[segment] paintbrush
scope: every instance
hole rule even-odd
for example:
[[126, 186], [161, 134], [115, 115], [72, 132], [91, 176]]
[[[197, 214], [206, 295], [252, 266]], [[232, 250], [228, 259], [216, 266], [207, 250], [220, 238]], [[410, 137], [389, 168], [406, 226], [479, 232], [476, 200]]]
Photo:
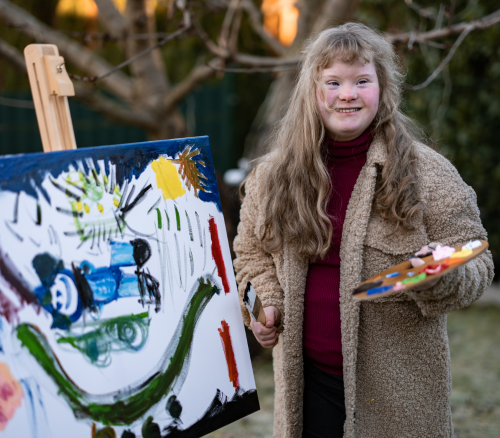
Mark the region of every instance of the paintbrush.
[[262, 305], [261, 301], [257, 295], [255, 290], [249, 281], [245, 289], [243, 301], [246, 307], [251, 315], [255, 321], [259, 322], [265, 326], [266, 324], [266, 317]]

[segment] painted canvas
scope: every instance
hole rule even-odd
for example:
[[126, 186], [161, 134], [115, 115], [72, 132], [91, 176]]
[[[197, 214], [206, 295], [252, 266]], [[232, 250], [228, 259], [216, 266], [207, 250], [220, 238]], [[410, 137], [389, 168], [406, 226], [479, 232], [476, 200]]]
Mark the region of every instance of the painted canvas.
[[0, 158], [0, 431], [7, 437], [65, 438], [116, 437], [199, 437], [260, 409], [247, 346], [208, 137], [182, 139]]

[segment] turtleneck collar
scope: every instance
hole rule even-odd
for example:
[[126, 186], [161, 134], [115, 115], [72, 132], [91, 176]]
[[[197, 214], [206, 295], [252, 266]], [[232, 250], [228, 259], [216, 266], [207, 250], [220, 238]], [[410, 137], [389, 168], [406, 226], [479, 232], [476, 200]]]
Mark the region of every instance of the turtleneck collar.
[[373, 140], [373, 134], [369, 126], [357, 139], [342, 142], [333, 140], [328, 137], [325, 137], [324, 143], [327, 152], [330, 157], [338, 158], [338, 159], [354, 157], [362, 154], [366, 154]]

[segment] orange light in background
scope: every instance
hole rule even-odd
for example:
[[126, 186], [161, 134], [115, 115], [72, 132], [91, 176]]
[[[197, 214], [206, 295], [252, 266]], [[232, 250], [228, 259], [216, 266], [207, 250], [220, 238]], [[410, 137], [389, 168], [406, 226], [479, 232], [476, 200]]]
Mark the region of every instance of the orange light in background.
[[56, 10], [56, 14], [60, 16], [63, 15], [75, 15], [90, 18], [95, 18], [98, 14], [98, 10], [94, 0], [59, 0]]
[[287, 46], [291, 45], [295, 37], [297, 30], [297, 21], [299, 14], [297, 7], [295, 6], [296, 0], [263, 0], [261, 8], [264, 18], [264, 27], [270, 34], [279, 39], [281, 43]]
[[[94, 1], [95, 0], [59, 0], [56, 11], [57, 15], [76, 15], [89, 18], [93, 18], [97, 17], [98, 13], [98, 9]], [[119, 11], [123, 13], [125, 10], [126, 4], [126, 0], [113, 0], [113, 2]]]

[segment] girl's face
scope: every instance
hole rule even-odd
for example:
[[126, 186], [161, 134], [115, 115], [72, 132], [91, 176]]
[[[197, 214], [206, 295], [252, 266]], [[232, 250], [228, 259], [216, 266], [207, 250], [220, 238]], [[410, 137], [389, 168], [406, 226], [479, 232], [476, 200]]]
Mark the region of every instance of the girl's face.
[[[364, 64], [358, 62], [351, 64], [335, 60], [330, 66], [322, 71], [320, 79], [322, 86], [316, 88], [316, 96], [321, 118], [328, 136], [332, 139], [338, 141], [350, 141], [360, 136], [372, 122], [378, 110], [380, 89], [375, 67], [372, 62]], [[328, 111], [324, 106], [325, 98], [325, 92], [327, 105], [334, 111]]]

